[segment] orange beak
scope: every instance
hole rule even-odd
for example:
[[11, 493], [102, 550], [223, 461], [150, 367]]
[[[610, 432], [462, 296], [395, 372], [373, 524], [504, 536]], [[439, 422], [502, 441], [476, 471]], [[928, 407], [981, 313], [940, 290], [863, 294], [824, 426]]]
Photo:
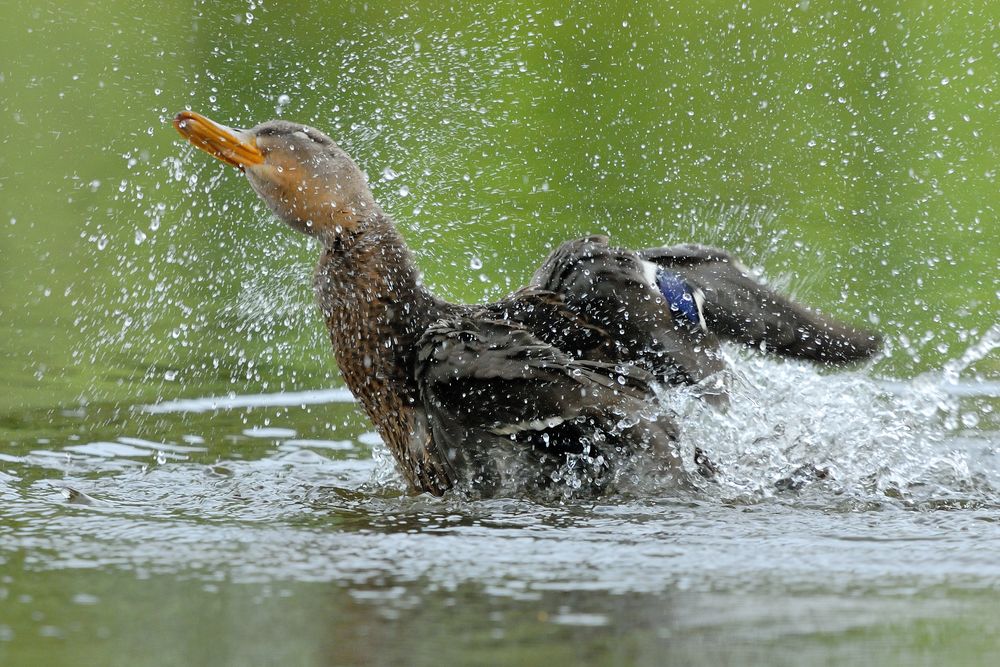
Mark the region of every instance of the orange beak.
[[256, 139], [250, 132], [233, 129], [215, 122], [197, 113], [190, 111], [182, 111], [175, 116], [173, 124], [180, 134], [195, 146], [222, 161], [243, 170], [247, 167], [263, 163], [264, 157], [256, 145]]

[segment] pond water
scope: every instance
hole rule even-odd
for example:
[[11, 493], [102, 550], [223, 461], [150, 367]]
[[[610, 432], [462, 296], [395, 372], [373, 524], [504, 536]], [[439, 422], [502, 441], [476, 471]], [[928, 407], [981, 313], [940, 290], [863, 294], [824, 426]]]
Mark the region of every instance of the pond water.
[[[200, 398], [155, 404], [45, 412], [4, 433], [0, 494], [3, 504], [0, 651], [17, 665], [52, 661], [116, 664], [324, 664], [522, 663], [544, 657], [562, 662], [652, 664], [749, 660], [778, 664], [857, 659], [894, 663], [976, 660], [996, 653], [1000, 535], [1000, 438], [995, 417], [1000, 386], [931, 377], [912, 383], [874, 382], [863, 371], [826, 377], [804, 367], [737, 357], [739, 384], [729, 415], [706, 410], [694, 400], [673, 398], [672, 407], [685, 417], [685, 445], [710, 448], [723, 470], [720, 480], [684, 494], [650, 487], [611, 498], [538, 502], [527, 499], [473, 500], [404, 496], [380, 442], [339, 391]], [[796, 474], [805, 462], [830, 471], [822, 481]]]
[[[1000, 424], [998, 151], [996, 3], [677, 3], [490, 2], [445, 8], [438, 2], [261, 2], [257, 0], [80, 3], [15, 0], [0, 7], [0, 376], [0, 664], [693, 664], [763, 663], [992, 664], [1000, 658]], [[709, 450], [723, 472], [717, 481], [683, 492], [643, 479], [628, 492], [601, 498], [436, 499], [405, 494], [382, 444], [339, 381], [308, 286], [317, 248], [271, 220], [239, 175], [186, 146], [166, 121], [187, 106], [238, 126], [281, 115], [325, 129], [355, 155], [414, 250], [430, 286], [455, 301], [492, 299], [523, 284], [550, 247], [566, 238], [602, 231], [628, 247], [692, 241], [729, 247], [775, 285], [840, 318], [884, 332], [887, 349], [873, 365], [832, 373], [730, 349], [734, 401], [724, 415], [677, 391], [663, 397], [683, 426], [683, 447]]]

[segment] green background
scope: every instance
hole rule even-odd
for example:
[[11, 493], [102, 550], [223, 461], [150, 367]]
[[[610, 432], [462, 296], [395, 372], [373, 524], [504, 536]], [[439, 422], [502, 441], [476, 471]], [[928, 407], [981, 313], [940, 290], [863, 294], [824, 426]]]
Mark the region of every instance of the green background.
[[[369, 173], [375, 191], [417, 253], [428, 283], [450, 299], [482, 300], [521, 286], [549, 247], [568, 237], [603, 230], [624, 246], [696, 241], [724, 245], [809, 303], [859, 324], [874, 323], [891, 341], [877, 372], [907, 378], [957, 357], [997, 320], [998, 73], [996, 3], [635, 3], [630, 9], [565, 3], [414, 4], [170, 2], [154, 7], [132, 2], [52, 3], [5, 2], [0, 47], [3, 122], [0, 159], [0, 373], [7, 388], [0, 396], [0, 412], [83, 402], [128, 402], [172, 395], [319, 387], [337, 383], [308, 287], [315, 249], [270, 219], [237, 173], [186, 148], [167, 123], [175, 111], [188, 107], [234, 125], [250, 125], [278, 115], [314, 124], [339, 140]], [[995, 355], [972, 370], [995, 375]]]

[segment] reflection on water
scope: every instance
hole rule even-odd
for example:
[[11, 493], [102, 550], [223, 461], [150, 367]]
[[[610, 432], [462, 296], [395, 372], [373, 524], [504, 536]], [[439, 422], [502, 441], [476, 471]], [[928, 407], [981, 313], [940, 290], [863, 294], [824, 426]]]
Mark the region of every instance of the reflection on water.
[[[667, 398], [684, 425], [685, 446], [710, 447], [724, 470], [719, 481], [685, 493], [652, 487], [608, 498], [540, 502], [519, 498], [478, 501], [403, 495], [381, 445], [351, 403], [319, 403], [342, 395], [318, 393], [199, 399], [125, 409], [92, 407], [50, 416], [44, 434], [27, 415], [24, 428], [7, 427], [0, 462], [0, 494], [7, 516], [0, 524], [0, 596], [15, 613], [0, 617], [0, 657], [20, 646], [27, 657], [39, 638], [118, 641], [122, 651], [135, 650], [137, 623], [126, 611], [172, 610], [152, 646], [180, 662], [210, 655], [231, 663], [283, 659], [301, 662], [452, 659], [461, 662], [500, 651], [500, 663], [535, 655], [510, 639], [534, 642], [561, 659], [575, 659], [573, 645], [608, 660], [657, 664], [666, 645], [674, 656], [753, 656], [778, 662], [795, 658], [789, 647], [819, 651], [819, 636], [872, 635], [867, 650], [893, 651], [926, 624], [938, 627], [960, 616], [959, 635], [987, 631], [988, 594], [1000, 589], [1000, 474], [997, 467], [996, 386], [990, 383], [929, 381], [883, 384], [860, 372], [825, 376], [810, 368], [738, 355], [732, 410], [724, 416], [678, 394]], [[805, 463], [830, 471], [826, 478], [781, 486]], [[183, 647], [168, 641], [188, 633], [201, 637]], [[211, 642], [232, 631], [235, 642], [222, 648]], [[297, 632], [302, 643], [282, 641]]]

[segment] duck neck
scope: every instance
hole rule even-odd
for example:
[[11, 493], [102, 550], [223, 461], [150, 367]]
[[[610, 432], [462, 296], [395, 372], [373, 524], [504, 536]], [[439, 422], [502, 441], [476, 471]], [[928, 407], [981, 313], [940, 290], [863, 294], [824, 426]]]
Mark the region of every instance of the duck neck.
[[408, 247], [388, 217], [378, 209], [370, 215], [324, 241], [324, 250], [317, 269], [314, 284], [318, 300], [327, 324], [337, 361], [346, 383], [376, 423], [385, 418], [385, 397], [392, 396], [397, 408], [413, 404], [416, 397], [413, 375], [417, 342], [429, 325], [442, 314], [445, 304], [424, 288]]

